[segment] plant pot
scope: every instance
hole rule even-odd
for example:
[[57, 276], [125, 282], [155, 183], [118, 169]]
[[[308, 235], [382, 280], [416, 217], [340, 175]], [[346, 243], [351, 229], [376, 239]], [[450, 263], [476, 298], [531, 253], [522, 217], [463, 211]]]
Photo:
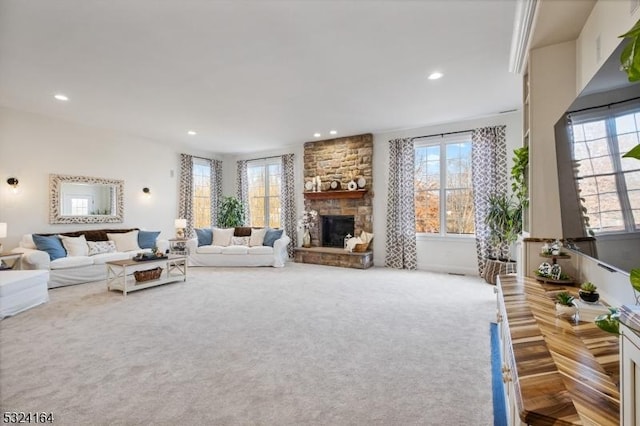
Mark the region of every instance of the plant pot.
[[569, 318], [573, 317], [576, 313], [577, 311], [577, 307], [572, 305], [573, 306], [568, 306], [557, 303], [555, 304], [556, 312], [556, 316], [559, 317], [565, 318]]
[[580, 299], [588, 303], [596, 303], [599, 299], [599, 293], [597, 292], [588, 292], [581, 290], [579, 290], [579, 295]]

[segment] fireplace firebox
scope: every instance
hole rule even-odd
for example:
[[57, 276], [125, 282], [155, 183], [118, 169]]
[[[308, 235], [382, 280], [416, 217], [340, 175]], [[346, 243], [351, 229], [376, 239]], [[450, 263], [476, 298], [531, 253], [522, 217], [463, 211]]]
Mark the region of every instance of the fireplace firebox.
[[321, 223], [322, 225], [322, 238], [321, 243], [323, 247], [344, 247], [344, 240], [347, 234], [354, 235], [355, 220], [354, 216], [342, 215], [323, 215]]

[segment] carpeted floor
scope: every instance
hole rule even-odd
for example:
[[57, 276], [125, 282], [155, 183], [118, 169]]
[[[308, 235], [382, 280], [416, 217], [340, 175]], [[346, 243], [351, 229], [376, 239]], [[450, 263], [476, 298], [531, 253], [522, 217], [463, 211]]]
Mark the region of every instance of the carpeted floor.
[[290, 263], [284, 268], [190, 268], [188, 282], [170, 284], [129, 294], [125, 300], [119, 292], [108, 292], [102, 282], [50, 290], [51, 302], [0, 322], [0, 408], [4, 411], [52, 412], [59, 425], [192, 424], [235, 425], [487, 425], [493, 424], [489, 323], [496, 317], [494, 289], [478, 278], [454, 276], [418, 271], [399, 271], [376, 267], [366, 271]]

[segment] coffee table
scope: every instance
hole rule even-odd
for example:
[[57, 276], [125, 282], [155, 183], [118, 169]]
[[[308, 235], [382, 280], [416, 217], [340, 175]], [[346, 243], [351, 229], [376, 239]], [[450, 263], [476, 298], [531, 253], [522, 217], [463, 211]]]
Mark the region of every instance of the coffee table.
[[[187, 257], [179, 255], [169, 255], [168, 257], [159, 259], [136, 261], [131, 259], [125, 260], [109, 261], [105, 263], [107, 268], [107, 275], [106, 282], [108, 291], [113, 290], [120, 290], [125, 297], [130, 292], [173, 282], [182, 281], [186, 281], [187, 275]], [[143, 271], [156, 268], [160, 266], [163, 270], [159, 278], [147, 281], [137, 282], [132, 274], [137, 271]]]

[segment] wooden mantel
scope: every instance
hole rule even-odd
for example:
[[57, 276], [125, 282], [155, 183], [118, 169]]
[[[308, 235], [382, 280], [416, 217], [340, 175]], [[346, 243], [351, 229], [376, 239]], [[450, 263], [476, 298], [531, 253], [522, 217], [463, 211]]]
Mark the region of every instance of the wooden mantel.
[[305, 199], [315, 200], [338, 199], [359, 199], [364, 197], [368, 190], [366, 189], [359, 189], [355, 190], [330, 190], [318, 192], [303, 192]]

